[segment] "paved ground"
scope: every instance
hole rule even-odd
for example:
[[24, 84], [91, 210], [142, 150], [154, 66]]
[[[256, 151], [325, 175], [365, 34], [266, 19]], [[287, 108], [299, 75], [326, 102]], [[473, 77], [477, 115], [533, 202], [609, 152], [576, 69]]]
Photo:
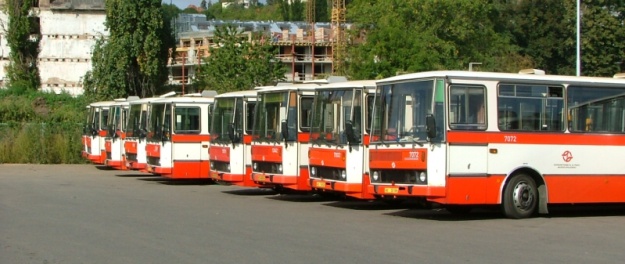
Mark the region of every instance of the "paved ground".
[[623, 246], [625, 242], [625, 206], [601, 207], [559, 207], [548, 217], [520, 220], [504, 219], [498, 211], [482, 210], [465, 217], [458, 217], [440, 209], [425, 210], [412, 207], [389, 206], [378, 202], [335, 200], [308, 195], [280, 195], [264, 190], [205, 184], [200, 182], [183, 183], [166, 181], [146, 174], [98, 169], [91, 165], [6, 165], [0, 165], [0, 263], [461, 263], [621, 263], [625, 257]]

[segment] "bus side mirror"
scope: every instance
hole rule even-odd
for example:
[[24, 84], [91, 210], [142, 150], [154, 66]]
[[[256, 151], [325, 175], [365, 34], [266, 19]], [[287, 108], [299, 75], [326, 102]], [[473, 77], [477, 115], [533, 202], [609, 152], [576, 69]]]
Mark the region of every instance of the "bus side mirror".
[[359, 141], [360, 141], [358, 137], [356, 137], [352, 122], [351, 120], [345, 122], [345, 133], [348, 143], [352, 144], [353, 143], [359, 143]]
[[286, 120], [282, 120], [281, 123], [281, 133], [282, 137], [286, 142], [289, 137], [288, 127], [287, 122]]
[[437, 137], [436, 125], [436, 121], [433, 114], [428, 114], [426, 117], [426, 129], [427, 135], [429, 139], [432, 139]]
[[228, 136], [232, 143], [238, 143], [239, 141], [239, 137], [236, 133], [235, 127], [234, 123], [229, 123], [228, 126]]
[[170, 141], [171, 137], [170, 132], [168, 128], [163, 128], [162, 133], [162, 138], [161, 136], [162, 141]]
[[145, 129], [141, 128], [139, 129], [137, 129], [135, 133], [138, 135], [138, 138], [142, 139], [146, 137], [147, 135], [147, 131]]

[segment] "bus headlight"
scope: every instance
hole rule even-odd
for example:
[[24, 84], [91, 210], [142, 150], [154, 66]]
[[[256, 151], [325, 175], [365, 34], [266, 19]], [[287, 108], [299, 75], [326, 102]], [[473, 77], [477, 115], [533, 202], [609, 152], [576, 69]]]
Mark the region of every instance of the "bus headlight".
[[427, 181], [427, 176], [426, 172], [423, 171], [419, 173], [419, 178], [418, 178], [420, 183], [426, 183]]
[[229, 163], [227, 166], [227, 171], [230, 172], [231, 171], [231, 167]]
[[373, 181], [377, 181], [376, 182], [380, 180], [380, 173], [378, 171], [374, 171], [372, 174], [372, 177]]
[[283, 173], [283, 168], [282, 164], [279, 164], [277, 167], [278, 174], [279, 173]]
[[310, 172], [312, 176], [316, 176], [316, 167], [311, 167]]
[[258, 165], [258, 163], [254, 162], [253, 165], [253, 170], [256, 171], [257, 171]]
[[346, 171], [345, 170], [341, 170], [340, 175], [343, 180], [347, 179], [346, 178]]

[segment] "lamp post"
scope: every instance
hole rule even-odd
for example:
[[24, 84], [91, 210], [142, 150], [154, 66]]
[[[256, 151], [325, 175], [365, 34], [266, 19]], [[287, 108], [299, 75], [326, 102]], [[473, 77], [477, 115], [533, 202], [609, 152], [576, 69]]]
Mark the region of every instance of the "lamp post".
[[576, 0], [577, 5], [576, 9], [577, 9], [576, 16], [577, 24], [576, 29], [577, 27], [576, 48], [577, 52], [576, 57], [576, 76], [580, 76], [581, 74], [581, 54], [580, 56], [581, 50], [581, 9], [580, 11], [581, 5], [581, 0]]
[[479, 62], [470, 62], [469, 65], [469, 71], [473, 71], [473, 65], [480, 65], [483, 63]]

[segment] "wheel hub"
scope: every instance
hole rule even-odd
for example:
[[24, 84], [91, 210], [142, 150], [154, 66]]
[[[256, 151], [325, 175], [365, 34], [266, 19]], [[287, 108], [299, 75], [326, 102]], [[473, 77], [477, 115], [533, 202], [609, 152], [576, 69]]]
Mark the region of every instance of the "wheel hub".
[[513, 193], [513, 198], [514, 206], [519, 209], [523, 210], [527, 210], [532, 208], [534, 197], [534, 193], [531, 186], [525, 182], [519, 182], [515, 187]]

